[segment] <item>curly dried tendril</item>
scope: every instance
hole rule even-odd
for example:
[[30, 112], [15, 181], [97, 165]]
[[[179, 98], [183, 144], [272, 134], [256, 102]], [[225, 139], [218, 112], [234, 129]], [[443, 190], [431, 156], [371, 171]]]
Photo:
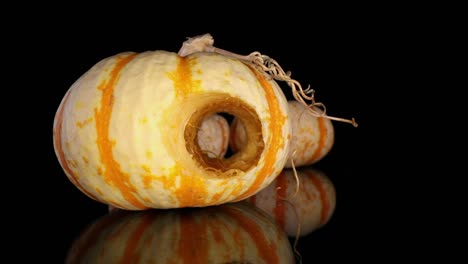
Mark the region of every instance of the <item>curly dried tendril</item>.
[[277, 62], [273, 59], [265, 55], [263, 55], [258, 52], [254, 52], [247, 56], [249, 58], [248, 60], [260, 69], [265, 72], [274, 79], [280, 81], [285, 81], [292, 90], [293, 97], [299, 102], [305, 106], [306, 106], [308, 112], [314, 116], [318, 117], [322, 117], [337, 121], [349, 123], [356, 127], [358, 126], [354, 118], [350, 119], [346, 119], [337, 117], [330, 116], [326, 114], [326, 108], [324, 104], [320, 102], [316, 102], [314, 96], [315, 90], [310, 87], [310, 84], [305, 90], [302, 86], [298, 81], [291, 78], [291, 71], [285, 72]]
[[318, 117], [323, 117], [328, 119], [352, 124], [355, 128], [358, 126], [354, 118], [348, 119], [331, 116], [327, 115], [325, 105], [320, 102], [316, 102], [314, 96], [315, 90], [310, 87], [310, 84], [305, 90], [298, 81], [291, 78], [291, 71], [285, 72], [276, 60], [273, 59], [256, 51], [251, 53], [248, 55], [241, 55], [228, 51], [214, 47], [214, 41], [210, 33], [192, 38], [188, 38], [183, 44], [181, 49], [179, 50], [178, 55], [183, 57], [196, 52], [212, 52], [251, 63], [258, 69], [264, 72], [276, 81], [284, 81], [291, 88], [294, 99], [306, 107], [308, 112], [312, 115]]

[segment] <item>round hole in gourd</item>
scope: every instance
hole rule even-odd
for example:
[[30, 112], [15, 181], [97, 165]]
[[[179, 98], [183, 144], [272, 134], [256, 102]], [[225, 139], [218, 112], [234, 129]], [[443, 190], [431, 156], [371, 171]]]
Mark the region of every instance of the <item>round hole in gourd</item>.
[[[227, 95], [223, 95], [207, 103], [198, 110], [193, 113], [188, 122], [185, 128], [184, 135], [187, 150], [193, 157], [196, 162], [203, 168], [209, 171], [214, 170], [224, 172], [231, 170], [236, 170], [247, 171], [253, 167], [256, 166], [264, 149], [262, 126], [261, 122], [257, 114], [253, 108], [238, 98], [232, 97]], [[209, 155], [198, 145], [198, 135], [200, 127], [204, 119], [216, 114], [223, 116], [229, 123], [236, 118], [242, 123], [246, 133], [246, 144], [236, 151], [229, 149], [223, 157], [213, 157], [213, 155]]]

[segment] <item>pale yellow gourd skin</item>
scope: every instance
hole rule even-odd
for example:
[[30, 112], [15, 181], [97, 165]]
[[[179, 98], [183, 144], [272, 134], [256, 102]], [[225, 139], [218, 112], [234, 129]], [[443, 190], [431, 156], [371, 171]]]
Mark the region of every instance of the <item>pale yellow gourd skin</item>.
[[[95, 65], [72, 85], [59, 106], [54, 122], [54, 147], [61, 166], [72, 183], [91, 198], [118, 208], [133, 210], [141, 210], [149, 208], [170, 208], [208, 206], [245, 199], [267, 186], [282, 170], [286, 162], [291, 131], [286, 98], [277, 84], [266, 76], [240, 61], [212, 53], [196, 53], [183, 58], [171, 52], [161, 51], [151, 51], [138, 54], [130, 52], [121, 53], [103, 60]], [[208, 104], [219, 94], [237, 98], [254, 109], [261, 122], [263, 139], [265, 146], [257, 164], [248, 170], [233, 176], [225, 176], [205, 170], [187, 150], [184, 137], [185, 126], [193, 113]]]
[[[335, 137], [334, 128], [332, 122], [330, 119], [323, 117], [316, 117], [307, 112], [305, 106], [296, 101], [289, 101], [288, 103], [290, 120], [292, 129], [292, 138], [289, 156], [293, 161], [295, 166], [306, 166], [314, 164], [323, 159], [331, 150], [334, 144]], [[288, 168], [292, 168], [292, 164], [289, 160], [284, 167]]]

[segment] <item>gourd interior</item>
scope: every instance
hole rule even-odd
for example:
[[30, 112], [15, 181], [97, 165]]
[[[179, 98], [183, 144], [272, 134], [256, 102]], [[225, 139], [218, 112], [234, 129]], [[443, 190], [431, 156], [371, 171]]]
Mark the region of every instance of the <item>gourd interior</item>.
[[[246, 171], [257, 164], [261, 154], [265, 147], [263, 142], [261, 122], [254, 109], [239, 99], [225, 94], [211, 94], [205, 98], [210, 98], [205, 106], [201, 107], [192, 114], [185, 128], [184, 135], [187, 150], [199, 164], [203, 168], [208, 171], [215, 171], [222, 172], [222, 176], [228, 176], [234, 174], [239, 170]], [[204, 119], [210, 116], [222, 112], [227, 113], [237, 117], [244, 126], [246, 130], [247, 139], [245, 144], [241, 148], [228, 158], [224, 157], [219, 157], [211, 158], [201, 149], [197, 142], [198, 131], [201, 124]]]

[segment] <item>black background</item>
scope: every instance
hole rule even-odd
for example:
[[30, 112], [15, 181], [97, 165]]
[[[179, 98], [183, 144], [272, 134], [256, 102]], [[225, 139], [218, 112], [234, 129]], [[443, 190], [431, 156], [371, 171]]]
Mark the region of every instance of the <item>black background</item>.
[[[140, 7], [120, 8], [116, 11], [71, 13], [74, 7], [66, 8], [61, 12], [44, 13], [40, 18], [29, 20], [25, 30], [14, 30], [13, 34], [19, 41], [16, 63], [27, 65], [28, 77], [24, 78], [16, 64], [17, 83], [28, 86], [28, 93], [25, 99], [30, 125], [18, 120], [13, 121], [27, 128], [12, 132], [23, 139], [22, 154], [30, 162], [15, 164], [19, 179], [26, 195], [24, 204], [13, 203], [13, 212], [26, 215], [12, 218], [13, 222], [21, 223], [21, 235], [28, 238], [31, 254], [36, 259], [56, 263], [62, 263], [69, 247], [81, 230], [107, 212], [107, 207], [88, 198], [72, 185], [63, 172], [54, 153], [52, 139], [52, 126], [55, 113], [68, 88], [86, 71], [100, 60], [124, 51], [164, 50], [177, 52], [186, 38], [210, 32], [214, 38], [216, 47], [242, 54], [258, 51], [277, 60], [284, 70], [290, 70], [293, 77], [304, 85], [310, 84], [316, 91], [316, 99], [324, 103], [330, 115], [356, 119], [359, 128], [344, 123], [334, 122], [336, 142], [330, 153], [315, 166], [331, 178], [337, 192], [337, 206], [333, 217], [326, 226], [299, 240], [299, 249], [306, 264], [318, 259], [341, 259], [344, 255], [348, 260], [372, 259], [383, 256], [390, 258], [400, 251], [407, 251], [403, 243], [387, 246], [389, 237], [393, 235], [394, 227], [403, 221], [395, 193], [388, 197], [389, 181], [399, 194], [404, 187], [401, 179], [392, 180], [394, 165], [385, 161], [390, 154], [386, 150], [393, 143], [387, 117], [381, 110], [390, 107], [389, 89], [394, 85], [388, 69], [398, 60], [398, 50], [402, 42], [395, 37], [397, 19], [379, 9], [370, 13], [356, 6], [351, 8], [326, 9], [326, 15], [319, 10], [303, 10], [303, 14], [291, 12], [302, 9], [284, 10], [278, 9], [271, 13], [258, 9], [244, 9], [231, 16], [221, 12], [183, 14], [163, 19], [164, 9], [147, 13]], [[288, 87], [282, 84], [288, 97]]]

